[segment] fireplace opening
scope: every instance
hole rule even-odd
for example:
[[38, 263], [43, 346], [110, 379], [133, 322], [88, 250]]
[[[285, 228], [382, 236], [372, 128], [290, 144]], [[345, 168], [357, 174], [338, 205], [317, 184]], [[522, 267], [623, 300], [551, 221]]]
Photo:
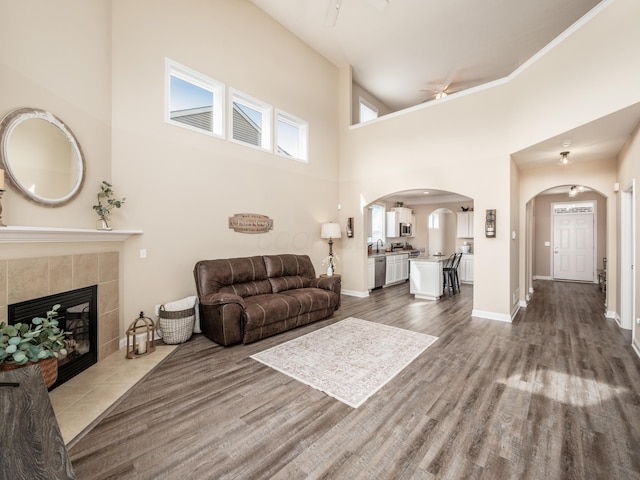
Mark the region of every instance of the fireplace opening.
[[97, 362], [97, 285], [87, 287], [13, 304], [8, 306], [8, 320], [10, 324], [21, 323], [30, 323], [34, 317], [46, 317], [47, 312], [55, 305], [59, 304], [57, 320], [61, 329], [70, 333], [65, 340], [65, 347], [68, 353], [65, 357], [58, 359], [58, 378], [50, 390], [55, 388], [70, 379]]

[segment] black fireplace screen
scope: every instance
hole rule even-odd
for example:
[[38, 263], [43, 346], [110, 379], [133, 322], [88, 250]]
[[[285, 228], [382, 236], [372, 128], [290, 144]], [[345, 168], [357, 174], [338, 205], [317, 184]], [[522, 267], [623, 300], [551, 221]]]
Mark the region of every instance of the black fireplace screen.
[[58, 379], [52, 387], [53, 388], [63, 383], [97, 362], [97, 285], [13, 304], [8, 306], [8, 319], [10, 324], [19, 323], [30, 323], [34, 317], [46, 317], [46, 313], [56, 304], [60, 304], [57, 319], [62, 330], [70, 332], [65, 341], [65, 347], [68, 353], [65, 357], [58, 360]]

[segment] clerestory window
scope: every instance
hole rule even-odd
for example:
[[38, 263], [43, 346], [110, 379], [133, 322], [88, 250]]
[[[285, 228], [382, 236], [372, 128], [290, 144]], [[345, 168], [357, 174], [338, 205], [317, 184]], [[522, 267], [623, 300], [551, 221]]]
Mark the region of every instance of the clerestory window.
[[174, 125], [219, 137], [224, 138], [224, 108], [225, 86], [221, 83], [167, 58], [165, 63], [166, 81], [165, 121]]

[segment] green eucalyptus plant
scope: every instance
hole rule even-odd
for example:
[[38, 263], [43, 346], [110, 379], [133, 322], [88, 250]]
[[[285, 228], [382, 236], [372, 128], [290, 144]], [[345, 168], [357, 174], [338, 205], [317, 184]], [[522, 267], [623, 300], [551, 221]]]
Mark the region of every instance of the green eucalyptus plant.
[[45, 318], [36, 317], [29, 323], [18, 323], [11, 325], [0, 323], [0, 364], [7, 362], [13, 362], [19, 365], [25, 365], [28, 361], [35, 362], [48, 358], [67, 355], [64, 342], [65, 337], [70, 333], [61, 330], [56, 319], [60, 305], [54, 305]]
[[114, 198], [114, 193], [112, 189], [112, 185], [108, 181], [103, 181], [100, 186], [101, 190], [97, 195], [97, 204], [93, 205], [93, 208], [100, 218], [106, 221], [109, 217], [110, 213], [113, 208], [120, 208], [125, 202], [126, 198], [124, 197], [119, 200]]

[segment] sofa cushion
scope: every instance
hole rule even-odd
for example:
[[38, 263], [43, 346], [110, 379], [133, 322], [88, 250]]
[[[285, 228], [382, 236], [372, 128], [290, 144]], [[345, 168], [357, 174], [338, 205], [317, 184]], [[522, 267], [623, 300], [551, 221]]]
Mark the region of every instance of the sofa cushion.
[[244, 298], [250, 296], [267, 294], [272, 292], [271, 284], [269, 280], [262, 280], [260, 281], [255, 281], [235, 284], [223, 287], [219, 289], [219, 293], [232, 293]]
[[266, 274], [269, 278], [295, 276], [300, 276], [311, 279], [315, 278], [315, 270], [309, 256], [305, 255], [285, 254], [279, 255], [267, 255], [263, 257], [266, 271]]
[[269, 324], [276, 323], [289, 318], [295, 317], [300, 313], [301, 307], [300, 301], [292, 296], [277, 293], [273, 294], [258, 295], [245, 298], [245, 302], [246, 306], [243, 313], [245, 325], [245, 330], [251, 330], [262, 327]]
[[273, 293], [276, 293], [288, 290], [302, 288], [310, 286], [312, 280], [306, 277], [295, 275], [297, 276], [285, 276], [281, 277], [269, 278], [268, 281], [270, 282]]
[[300, 303], [300, 313], [304, 314], [312, 311], [332, 308], [336, 306], [338, 302], [338, 296], [334, 292], [317, 288], [302, 288], [283, 292], [283, 294], [294, 298]]
[[233, 293], [245, 297], [251, 295], [267, 293], [271, 291], [271, 285], [268, 281], [264, 262], [262, 255], [261, 256], [247, 257], [225, 259], [205, 260], [197, 262], [194, 273], [195, 274], [197, 291], [200, 298], [216, 292]]

